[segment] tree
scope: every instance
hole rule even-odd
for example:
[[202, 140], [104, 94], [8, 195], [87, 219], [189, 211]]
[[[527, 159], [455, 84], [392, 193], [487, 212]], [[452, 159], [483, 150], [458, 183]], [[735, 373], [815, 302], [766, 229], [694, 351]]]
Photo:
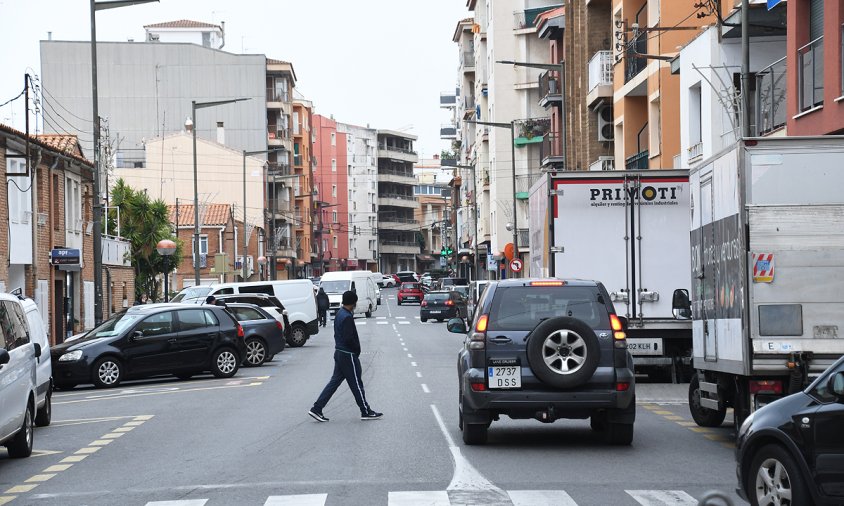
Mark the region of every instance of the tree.
[[[131, 243], [130, 259], [135, 273], [135, 296], [137, 301], [143, 293], [154, 299], [159, 292], [159, 275], [165, 272], [165, 259], [156, 250], [157, 243], [164, 238], [172, 240], [177, 243], [177, 248], [169, 263], [171, 269], [182, 261], [182, 243], [173, 235], [167, 206], [163, 200], [152, 200], [144, 190], [136, 190], [128, 186], [123, 179], [119, 179], [112, 191], [111, 205], [120, 209], [121, 235]], [[115, 210], [109, 210], [109, 221], [116, 220], [117, 214]]]

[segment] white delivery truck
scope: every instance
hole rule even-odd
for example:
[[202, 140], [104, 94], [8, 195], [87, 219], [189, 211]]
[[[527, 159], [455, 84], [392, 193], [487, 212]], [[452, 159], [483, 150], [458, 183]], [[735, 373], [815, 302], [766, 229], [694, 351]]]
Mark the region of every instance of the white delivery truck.
[[747, 139], [690, 170], [690, 186], [693, 211], [691, 229], [693, 283], [690, 307], [681, 294], [675, 299], [677, 313], [690, 311], [693, 322], [693, 365], [696, 372], [690, 383], [689, 401], [692, 417], [701, 426], [718, 426], [724, 421], [727, 407], [733, 407], [737, 427], [755, 409], [778, 398], [803, 389], [809, 381], [844, 353], [844, 292], [841, 288], [844, 266], [844, 136], [816, 138], [791, 137]]
[[619, 171], [569, 172], [558, 174], [551, 179], [554, 194], [553, 243], [556, 277], [590, 279], [602, 282], [610, 294], [617, 314], [628, 319], [628, 345], [637, 370], [675, 381], [681, 380], [690, 370], [692, 341], [690, 320], [677, 320], [672, 311], [672, 297], [675, 290], [688, 290], [691, 285], [690, 272], [688, 172], [679, 170]]
[[358, 297], [355, 314], [364, 314], [367, 318], [371, 318], [373, 313], [378, 308], [376, 287], [371, 271], [358, 270], [354, 271], [337, 271], [324, 273], [320, 281], [320, 285], [328, 295], [330, 304], [329, 309], [332, 315], [341, 307], [342, 295], [345, 291], [354, 291]]

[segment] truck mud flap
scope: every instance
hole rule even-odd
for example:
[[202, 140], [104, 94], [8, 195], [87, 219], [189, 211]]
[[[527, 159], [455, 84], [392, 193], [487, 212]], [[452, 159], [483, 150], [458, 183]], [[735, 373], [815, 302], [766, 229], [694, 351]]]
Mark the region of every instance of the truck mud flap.
[[[718, 411], [720, 408], [718, 397], [718, 387], [717, 383], [703, 382], [699, 382], [699, 387], [701, 392], [700, 401], [702, 407], [713, 410]], [[708, 395], [703, 395], [705, 391]]]

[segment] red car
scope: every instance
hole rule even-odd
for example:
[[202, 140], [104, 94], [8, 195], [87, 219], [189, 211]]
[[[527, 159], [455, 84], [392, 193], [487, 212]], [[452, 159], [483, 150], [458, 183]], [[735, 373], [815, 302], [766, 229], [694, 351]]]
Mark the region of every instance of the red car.
[[393, 274], [391, 275], [397, 285], [400, 285], [402, 281], [401, 280], [398, 276], [397, 274]]
[[412, 302], [421, 303], [424, 298], [424, 293], [420, 283], [405, 282], [401, 284], [397, 297], [398, 305], [402, 305], [403, 302]]

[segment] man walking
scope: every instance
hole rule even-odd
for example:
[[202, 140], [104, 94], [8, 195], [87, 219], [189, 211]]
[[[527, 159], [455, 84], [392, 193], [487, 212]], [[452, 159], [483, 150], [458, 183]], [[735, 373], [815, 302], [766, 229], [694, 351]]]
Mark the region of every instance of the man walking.
[[359, 339], [354, 322], [354, 310], [358, 299], [356, 294], [351, 291], [345, 291], [342, 296], [342, 307], [337, 311], [334, 321], [334, 336], [335, 340], [334, 365], [333, 375], [315, 403], [308, 413], [312, 418], [320, 422], [326, 422], [330, 420], [323, 415], [323, 410], [344, 379], [349, 386], [361, 411], [361, 420], [373, 420], [381, 418], [382, 414], [371, 409], [366, 400], [361, 375], [361, 368], [359, 357], [361, 351]]
[[329, 298], [328, 296], [322, 287], [320, 287], [316, 297], [318, 311], [319, 325], [325, 327], [327, 323], [327, 312], [329, 308], [330, 304]]

